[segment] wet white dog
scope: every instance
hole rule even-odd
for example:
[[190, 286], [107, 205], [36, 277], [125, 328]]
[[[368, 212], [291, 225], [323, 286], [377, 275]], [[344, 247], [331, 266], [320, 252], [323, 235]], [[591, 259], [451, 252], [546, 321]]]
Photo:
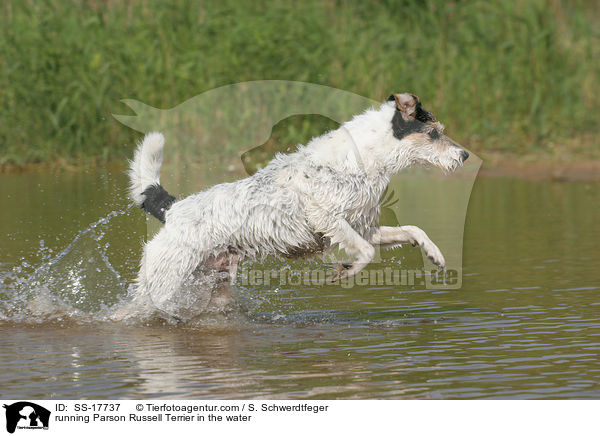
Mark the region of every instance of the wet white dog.
[[404, 168], [416, 165], [436, 166], [446, 171], [453, 171], [468, 158], [468, 153], [443, 134], [443, 127], [421, 104], [418, 98], [411, 94], [394, 94], [378, 108], [368, 110], [337, 128], [312, 140], [292, 154], [279, 154], [265, 167], [252, 176], [232, 183], [224, 183], [177, 201], [160, 186], [159, 176], [165, 138], [159, 133], [148, 133], [138, 147], [130, 167], [130, 195], [133, 202], [166, 224], [156, 236], [146, 244], [135, 291], [137, 295], [146, 297], [159, 309], [176, 316], [173, 300], [197, 278], [212, 270], [226, 272], [234, 278], [237, 264], [244, 258], [270, 256], [298, 257], [325, 251], [336, 245], [354, 259], [347, 269], [340, 269], [336, 279], [348, 277], [362, 270], [374, 257], [376, 245], [392, 247], [404, 243], [419, 245], [434, 264], [444, 268], [446, 262], [441, 252], [424, 231], [415, 226], [386, 227], [378, 225], [381, 197], [392, 176]]

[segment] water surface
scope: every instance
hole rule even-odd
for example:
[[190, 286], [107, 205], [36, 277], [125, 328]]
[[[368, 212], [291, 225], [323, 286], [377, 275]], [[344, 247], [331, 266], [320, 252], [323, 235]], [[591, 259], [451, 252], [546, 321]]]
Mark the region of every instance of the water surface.
[[[159, 320], [130, 323], [108, 321], [110, 311], [121, 303], [136, 272], [146, 227], [141, 211], [129, 208], [122, 194], [126, 181], [121, 174], [66, 174], [62, 175], [26, 174], [0, 175], [0, 195], [4, 202], [0, 220], [0, 390], [4, 398], [55, 399], [96, 398], [297, 398], [320, 399], [349, 398], [432, 398], [445, 399], [494, 398], [600, 398], [600, 250], [600, 184], [579, 182], [558, 183], [500, 179], [480, 179], [475, 182], [465, 224], [462, 289], [433, 290], [418, 286], [357, 286], [347, 290], [338, 286], [238, 286], [237, 293], [244, 310], [194, 325], [170, 325]], [[388, 254], [382, 261], [392, 263], [399, 256], [421, 268], [412, 246]], [[285, 269], [286, 262], [273, 262], [270, 266]]]

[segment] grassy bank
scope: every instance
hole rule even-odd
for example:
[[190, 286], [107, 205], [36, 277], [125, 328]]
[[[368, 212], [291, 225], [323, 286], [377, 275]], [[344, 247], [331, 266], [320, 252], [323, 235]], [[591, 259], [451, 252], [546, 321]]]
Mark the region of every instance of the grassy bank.
[[[241, 81], [271, 79], [307, 81], [340, 88], [375, 99], [384, 99], [390, 92], [407, 90], [417, 94], [446, 125], [450, 135], [479, 154], [508, 152], [518, 155], [537, 154], [586, 156], [598, 149], [597, 136], [600, 120], [600, 18], [595, 1], [530, 0], [450, 2], [416, 1], [346, 2], [342, 1], [258, 2], [180, 0], [173, 2], [128, 1], [31, 1], [4, 0], [0, 9], [0, 165], [80, 160], [103, 162], [129, 155], [137, 134], [117, 122], [110, 113], [129, 113], [120, 100], [128, 97], [165, 109], [212, 88]], [[297, 124], [306, 120], [292, 121], [286, 140], [299, 140]], [[318, 131], [319, 125], [308, 126]]]

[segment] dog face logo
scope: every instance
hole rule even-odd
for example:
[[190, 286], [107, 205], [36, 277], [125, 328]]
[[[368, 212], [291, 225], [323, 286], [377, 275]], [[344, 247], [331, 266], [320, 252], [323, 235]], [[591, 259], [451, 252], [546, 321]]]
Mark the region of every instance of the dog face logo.
[[50, 416], [51, 412], [43, 407], [31, 402], [21, 401], [23, 402], [17, 402], [10, 405], [2, 405], [6, 410], [6, 428], [9, 433], [14, 433], [16, 429], [48, 429]]
[[[320, 226], [333, 214], [329, 209], [347, 211], [351, 224], [342, 227], [334, 241], [341, 249], [330, 254], [343, 263], [350, 258], [359, 266], [378, 260], [379, 252], [365, 240], [360, 245], [360, 260], [355, 252], [343, 254], [345, 247], [358, 247], [351, 231], [358, 229], [358, 236], [368, 236], [367, 226], [397, 226], [417, 222], [420, 227], [408, 226], [399, 233], [386, 233], [384, 239], [403, 237], [408, 243], [424, 248], [416, 251], [416, 267], [425, 266], [424, 286], [431, 288], [460, 288], [462, 284], [462, 244], [466, 212], [472, 186], [481, 162], [445, 135], [443, 127], [432, 113], [426, 110], [417, 96], [407, 93], [392, 94], [387, 101], [375, 101], [341, 90], [308, 83], [283, 81], [256, 81], [229, 85], [205, 92], [169, 109], [158, 109], [133, 100], [123, 100], [137, 115], [114, 115], [117, 120], [138, 131], [146, 133], [159, 131], [169, 138], [169, 151], [159, 181], [158, 177], [164, 139], [160, 134], [147, 134], [147, 165], [131, 167], [133, 176], [130, 191], [140, 206], [150, 197], [150, 204], [143, 207], [160, 220], [165, 220], [172, 198], [158, 189], [144, 193], [146, 177], [136, 177], [145, 168], [156, 175], [156, 185], [177, 186], [179, 198], [205, 191], [207, 187], [240, 182], [240, 174], [253, 174], [263, 165], [262, 158], [274, 151], [271, 161], [278, 171], [278, 179], [257, 177], [253, 180], [263, 193], [277, 181], [277, 186], [291, 182], [304, 194], [318, 196], [313, 216]], [[238, 235], [250, 228], [249, 217], [264, 217], [255, 221], [262, 230], [251, 235], [276, 235], [261, 246], [294, 256], [321, 250], [320, 241], [299, 230], [296, 210], [284, 199], [277, 200], [249, 190], [246, 196], [219, 195], [219, 204], [241, 205], [231, 217], [236, 219], [210, 221], [211, 225], [228, 224], [225, 231], [219, 226], [219, 235]], [[271, 146], [274, 126], [288, 118], [307, 115], [325, 117], [329, 123], [311, 139], [298, 145], [297, 136], [305, 131], [305, 123], [294, 126], [279, 150]], [[200, 245], [185, 237], [185, 250], [174, 250], [190, 268], [195, 267], [184, 252], [198, 254]], [[304, 156], [285, 169], [285, 158], [276, 154], [283, 150]], [[248, 243], [244, 235], [242, 247], [245, 255], [259, 257], [258, 244]], [[440, 266], [457, 273], [452, 281], [439, 280], [435, 272]], [[353, 197], [348, 193], [366, 179], [375, 180], [364, 193]], [[420, 171], [421, 166], [441, 168], [452, 181]], [[148, 220], [148, 238], [152, 238], [159, 230], [158, 224]], [[343, 201], [361, 199], [361, 213], [352, 205], [344, 205]], [[237, 265], [236, 243], [226, 245], [232, 248], [231, 265]], [[170, 293], [161, 291], [155, 305], [168, 300]], [[143, 269], [148, 283], [159, 283], [146, 277], [157, 270]], [[178, 283], [181, 273], [177, 272], [167, 283]], [[389, 190], [383, 194], [383, 180], [388, 178]], [[300, 151], [310, 149], [310, 160]], [[154, 253], [159, 253], [162, 246], [156, 242]], [[318, 194], [310, 186], [323, 187]], [[388, 248], [380, 239], [378, 247]], [[322, 231], [311, 236], [323, 236]], [[222, 264], [218, 255], [215, 263]], [[281, 225], [293, 221], [294, 225]]]

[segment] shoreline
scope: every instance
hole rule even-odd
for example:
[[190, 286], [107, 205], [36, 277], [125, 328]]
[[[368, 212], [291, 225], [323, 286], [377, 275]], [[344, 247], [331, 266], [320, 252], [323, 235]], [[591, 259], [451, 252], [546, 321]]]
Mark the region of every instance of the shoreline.
[[562, 181], [566, 182], [571, 181], [600, 181], [600, 159], [564, 161], [560, 161], [549, 159], [537, 160], [533, 161], [514, 159], [505, 160], [495, 159], [485, 159], [479, 171], [478, 177], [501, 178], [511, 178], [538, 181], [554, 181], [558, 182]]

